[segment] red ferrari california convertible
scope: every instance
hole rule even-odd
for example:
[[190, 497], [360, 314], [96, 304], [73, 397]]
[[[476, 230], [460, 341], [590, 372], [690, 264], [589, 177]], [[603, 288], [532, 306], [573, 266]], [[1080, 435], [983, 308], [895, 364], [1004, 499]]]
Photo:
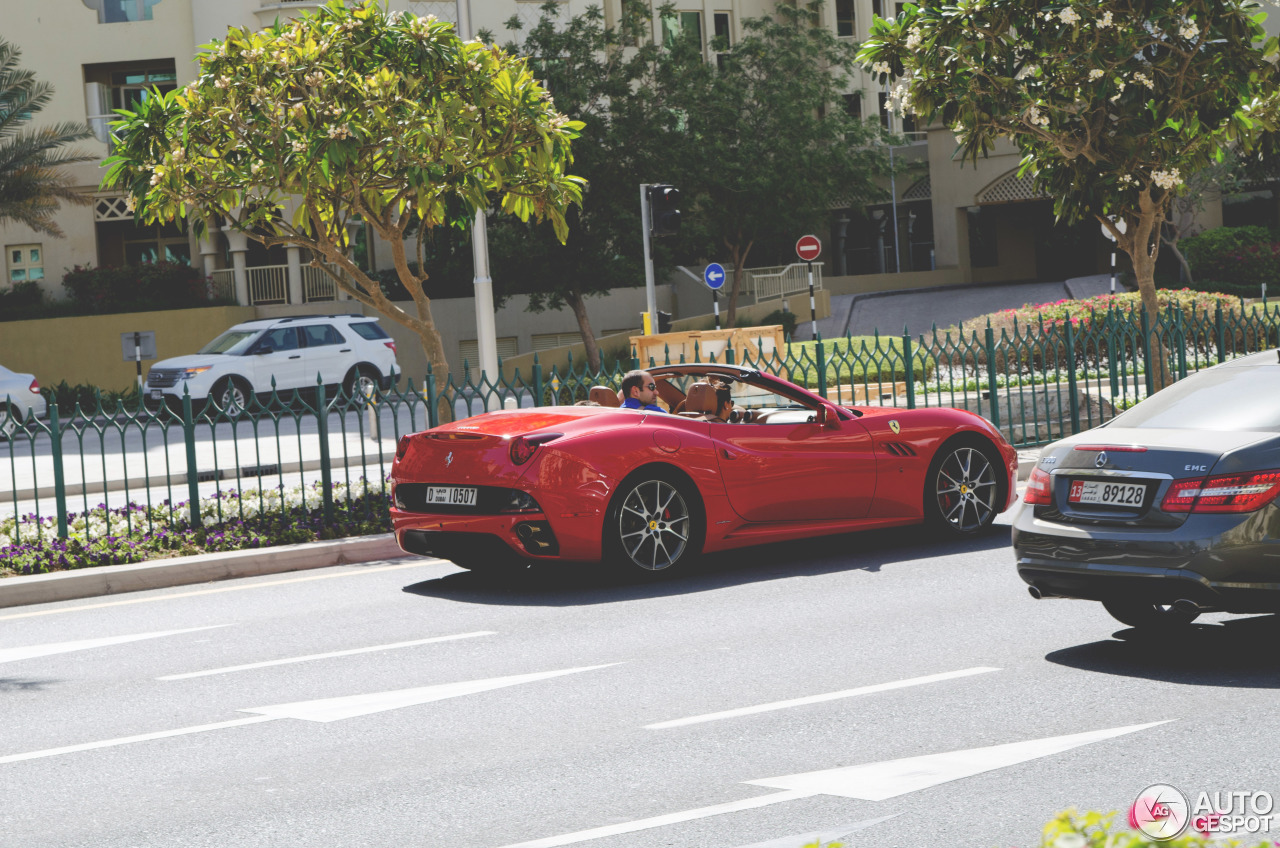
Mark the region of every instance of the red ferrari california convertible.
[[[814, 536], [921, 523], [961, 536], [980, 532], [1016, 499], [1017, 453], [991, 424], [976, 414], [950, 408], [840, 407], [779, 377], [732, 365], [683, 364], [648, 369], [674, 414], [620, 408], [613, 388], [592, 389], [601, 406], [548, 407], [491, 412], [400, 438], [391, 474], [394, 528], [400, 545], [407, 552], [446, 558], [467, 569], [494, 571], [542, 561], [602, 562], [636, 572], [671, 571], [704, 553]], [[734, 409], [728, 421], [718, 418], [714, 383], [729, 385]]]

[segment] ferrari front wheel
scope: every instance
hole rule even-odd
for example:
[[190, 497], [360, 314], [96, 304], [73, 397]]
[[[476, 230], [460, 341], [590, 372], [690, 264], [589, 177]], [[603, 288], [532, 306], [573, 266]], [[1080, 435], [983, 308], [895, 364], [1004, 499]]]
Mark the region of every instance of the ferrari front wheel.
[[924, 501], [926, 521], [934, 528], [953, 536], [971, 536], [983, 530], [993, 522], [999, 510], [1000, 485], [997, 470], [998, 466], [984, 450], [974, 444], [961, 442], [945, 445], [931, 464], [927, 477]]
[[655, 471], [632, 476], [620, 487], [607, 516], [606, 534], [609, 558], [632, 574], [649, 575], [671, 571], [695, 558], [700, 546], [700, 511], [697, 496], [690, 485], [673, 474]]

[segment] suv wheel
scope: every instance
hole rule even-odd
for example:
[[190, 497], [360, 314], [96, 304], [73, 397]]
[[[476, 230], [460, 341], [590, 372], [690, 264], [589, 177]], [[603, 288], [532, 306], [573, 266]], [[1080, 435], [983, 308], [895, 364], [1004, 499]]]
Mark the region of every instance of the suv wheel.
[[346, 398], [350, 401], [363, 403], [367, 397], [375, 397], [380, 387], [381, 379], [377, 369], [366, 365], [359, 365], [352, 369], [348, 374], [343, 383], [343, 390]]
[[249, 401], [253, 394], [251, 388], [243, 380], [236, 378], [224, 378], [216, 383], [210, 391], [209, 400], [220, 411], [230, 417], [237, 417], [246, 412]]
[[0, 404], [0, 440], [9, 440], [21, 429], [22, 423], [18, 416], [17, 411], [5, 404]]

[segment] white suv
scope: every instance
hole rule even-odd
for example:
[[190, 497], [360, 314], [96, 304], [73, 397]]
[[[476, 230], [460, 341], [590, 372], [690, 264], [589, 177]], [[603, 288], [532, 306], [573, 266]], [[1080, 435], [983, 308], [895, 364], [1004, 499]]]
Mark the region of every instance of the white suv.
[[287, 398], [297, 389], [316, 388], [318, 379], [328, 386], [341, 387], [348, 397], [390, 387], [397, 372], [396, 345], [374, 318], [351, 314], [304, 316], [250, 321], [233, 326], [194, 354], [161, 360], [149, 369], [145, 396], [152, 405], [166, 404], [178, 409], [185, 389], [197, 401], [209, 400], [224, 410], [243, 410], [254, 396], [267, 394], [274, 389]]

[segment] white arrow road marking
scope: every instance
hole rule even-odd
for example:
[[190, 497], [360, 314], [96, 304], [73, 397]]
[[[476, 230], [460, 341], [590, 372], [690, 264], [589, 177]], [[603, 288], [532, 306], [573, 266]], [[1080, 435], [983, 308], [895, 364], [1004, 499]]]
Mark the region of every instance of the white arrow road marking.
[[619, 663], [602, 665], [438, 685], [401, 690], [300, 702], [239, 710], [279, 718], [290, 718], [318, 722], [329, 722], [516, 685], [612, 666]]
[[1162, 725], [1168, 721], [1151, 723], [967, 750], [956, 751], [746, 782], [751, 785], [874, 801], [883, 800], [948, 782], [1070, 750], [1077, 747]]
[[245, 710], [259, 715], [222, 722], [131, 736], [0, 757], [0, 764], [90, 750], [289, 718], [326, 722], [365, 715], [554, 677], [613, 666], [621, 663], [610, 664], [442, 685], [351, 697], [328, 699]]
[[136, 641], [169, 636], [223, 627], [228, 625], [216, 625], [210, 626], [109, 637], [6, 649], [0, 649], [0, 663], [17, 661], [51, 655], [103, 647]]
[[746, 846], [740, 848], [795, 848], [816, 843], [820, 845], [840, 840], [852, 833], [869, 828], [898, 817], [900, 813], [868, 820], [838, 828], [820, 832], [790, 836]]
[[503, 848], [550, 848], [687, 821], [770, 805], [808, 797], [816, 793], [805, 791], [787, 791], [728, 803], [654, 817], [621, 824], [606, 826], [564, 835], [513, 844]]
[[180, 680], [302, 662], [355, 655], [367, 653], [484, 636], [497, 634], [492, 631], [479, 631], [376, 646], [360, 648], [254, 663], [159, 677], [157, 680]]
[[647, 725], [644, 729], [666, 729], [699, 723], [731, 718], [857, 696], [943, 681], [1001, 670], [989, 667], [976, 667], [968, 669], [926, 676], [793, 699], [673, 720]]
[[550, 848], [687, 821], [821, 795], [829, 795], [869, 800], [881, 800], [961, 778], [1061, 752], [1084, 745], [1168, 723], [1162, 721], [1152, 723], [1004, 745], [864, 765], [747, 782], [785, 791], [759, 797], [515, 844], [504, 848]]

